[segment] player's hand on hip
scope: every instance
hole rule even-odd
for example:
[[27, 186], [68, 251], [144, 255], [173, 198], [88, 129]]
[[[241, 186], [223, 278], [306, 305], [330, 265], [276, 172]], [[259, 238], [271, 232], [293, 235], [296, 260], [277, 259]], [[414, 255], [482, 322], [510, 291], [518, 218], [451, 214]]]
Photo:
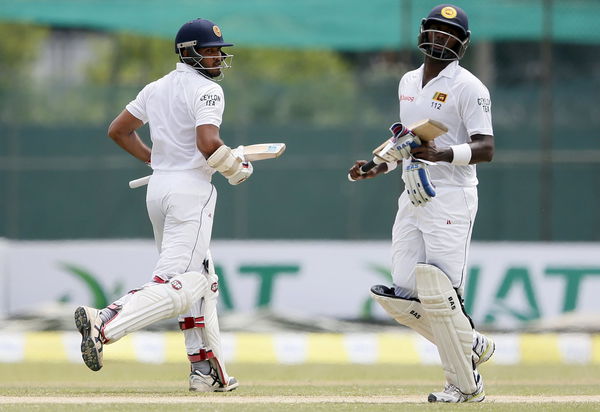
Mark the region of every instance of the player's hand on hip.
[[394, 147], [400, 154], [403, 159], [409, 159], [411, 156], [411, 149], [418, 147], [422, 144], [421, 140], [416, 136], [407, 128], [400, 123], [396, 122], [397, 123], [392, 124], [389, 129], [393, 133], [392, 140], [394, 143]]
[[403, 170], [402, 178], [405, 183], [405, 187], [411, 203], [416, 206], [422, 206], [436, 196], [435, 187], [431, 181], [431, 180], [428, 170], [428, 165], [417, 161], [413, 161], [407, 166]]

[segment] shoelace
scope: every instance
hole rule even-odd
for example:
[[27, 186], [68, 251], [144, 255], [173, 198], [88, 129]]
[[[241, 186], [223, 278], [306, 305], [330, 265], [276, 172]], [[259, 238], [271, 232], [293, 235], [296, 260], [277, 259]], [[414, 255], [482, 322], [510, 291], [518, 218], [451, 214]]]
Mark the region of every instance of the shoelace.
[[462, 393], [455, 385], [447, 383], [444, 389], [444, 392], [450, 394], [455, 394], [462, 395]]
[[216, 383], [220, 385], [220, 381], [217, 374], [215, 370], [211, 368], [211, 371], [206, 375], [202, 374], [200, 371], [196, 370], [195, 369], [192, 373], [198, 376], [210, 376], [213, 380], [213, 381], [210, 386], [214, 386]]

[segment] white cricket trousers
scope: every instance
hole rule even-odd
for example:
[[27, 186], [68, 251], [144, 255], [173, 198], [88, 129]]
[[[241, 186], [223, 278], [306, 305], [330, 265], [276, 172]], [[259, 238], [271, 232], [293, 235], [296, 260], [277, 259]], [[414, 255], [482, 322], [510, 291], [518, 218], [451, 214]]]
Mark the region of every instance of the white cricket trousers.
[[159, 254], [159, 258], [152, 275], [166, 280], [174, 275], [191, 271], [202, 271], [202, 264], [210, 243], [217, 193], [208, 176], [198, 169], [179, 171], [155, 171], [152, 176], [148, 185], [146, 200], [149, 217], [152, 223], [156, 244]]
[[454, 288], [458, 289], [458, 294], [463, 295], [471, 235], [478, 206], [477, 187], [437, 187], [435, 197], [424, 206], [414, 207], [404, 190], [398, 201], [398, 210], [392, 232], [392, 274], [396, 295], [406, 299], [417, 298], [416, 282], [414, 269], [416, 264], [420, 262], [437, 266], [448, 276]]

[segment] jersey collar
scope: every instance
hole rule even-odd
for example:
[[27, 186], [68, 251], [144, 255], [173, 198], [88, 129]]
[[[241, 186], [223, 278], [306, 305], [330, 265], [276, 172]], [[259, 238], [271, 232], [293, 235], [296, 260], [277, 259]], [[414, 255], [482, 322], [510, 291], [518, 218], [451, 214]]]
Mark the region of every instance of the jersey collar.
[[[438, 77], [442, 77], [453, 78], [455, 75], [459, 67], [459, 63], [457, 60], [453, 61], [440, 72], [436, 78]], [[420, 64], [422, 65], [418, 68], [421, 79], [423, 76], [424, 68], [424, 64]]]
[[185, 63], [179, 62], [177, 63], [176, 64], [176, 70], [180, 72], [188, 72], [195, 73], [197, 74], [195, 69]]
[[456, 61], [453, 61], [440, 72], [439, 75], [444, 77], [453, 78], [455, 75], [458, 69], [459, 64], [458, 60], [454, 60]]

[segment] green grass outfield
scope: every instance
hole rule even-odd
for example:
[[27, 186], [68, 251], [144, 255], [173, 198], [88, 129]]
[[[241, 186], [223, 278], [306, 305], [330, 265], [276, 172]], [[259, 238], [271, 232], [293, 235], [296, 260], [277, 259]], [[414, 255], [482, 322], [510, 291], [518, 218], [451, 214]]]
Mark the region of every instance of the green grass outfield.
[[427, 393], [442, 388], [443, 376], [440, 366], [390, 365], [323, 365], [319, 364], [287, 365], [237, 363], [228, 365], [229, 372], [240, 380], [240, 387], [234, 392], [222, 394], [196, 394], [187, 391], [187, 363], [170, 363], [155, 365], [130, 362], [108, 361], [100, 372], [91, 372], [85, 366], [71, 363], [0, 363], [0, 411], [168, 411], [172, 412], [196, 410], [209, 411], [383, 411], [444, 410], [531, 411], [600, 410], [600, 367], [593, 365], [578, 366], [572, 365], [485, 365], [480, 368], [486, 382], [487, 400], [480, 404], [444, 405], [426, 404]]

